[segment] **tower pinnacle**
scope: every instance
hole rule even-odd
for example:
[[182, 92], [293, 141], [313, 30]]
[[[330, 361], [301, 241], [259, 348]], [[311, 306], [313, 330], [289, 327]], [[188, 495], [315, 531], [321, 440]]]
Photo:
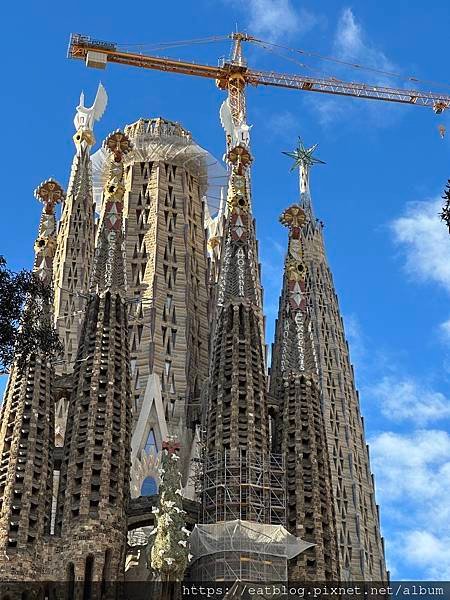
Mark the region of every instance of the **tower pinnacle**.
[[56, 229], [55, 208], [56, 204], [62, 202], [65, 196], [63, 189], [58, 182], [52, 179], [48, 179], [39, 185], [34, 194], [37, 200], [43, 202], [43, 210], [40, 221], [38, 237], [35, 243], [35, 257], [34, 270], [42, 281], [50, 285], [52, 282], [53, 260], [56, 249]]
[[59, 224], [54, 265], [54, 315], [56, 327], [64, 348], [64, 362], [55, 368], [58, 375], [72, 372], [80, 334], [81, 316], [85, 307], [85, 298], [88, 288], [94, 250], [94, 215], [90, 151], [95, 142], [93, 130], [94, 122], [100, 119], [106, 107], [107, 95], [100, 83], [93, 105], [89, 108], [84, 106], [84, 94], [82, 93], [76, 111], [74, 122], [76, 131], [73, 137], [76, 150], [73, 160], [67, 194], [63, 206], [61, 220]]
[[97, 240], [97, 245], [90, 285], [91, 292], [97, 291], [101, 296], [108, 291], [113, 291], [121, 295], [125, 293], [126, 281], [123, 247], [123, 198], [125, 191], [123, 178], [124, 174], [123, 158], [131, 149], [131, 143], [127, 136], [121, 131], [117, 131], [109, 135], [103, 146], [111, 153], [111, 158], [108, 170], [108, 180], [105, 186], [102, 213]]
[[301, 206], [305, 209], [311, 221], [313, 222], [313, 215], [309, 184], [309, 172], [312, 165], [319, 164], [324, 164], [326, 163], [313, 155], [318, 145], [316, 144], [307, 149], [299, 136], [297, 146], [293, 152], [284, 152], [282, 153], [294, 159], [294, 163], [291, 168], [291, 172], [298, 168], [299, 172]]

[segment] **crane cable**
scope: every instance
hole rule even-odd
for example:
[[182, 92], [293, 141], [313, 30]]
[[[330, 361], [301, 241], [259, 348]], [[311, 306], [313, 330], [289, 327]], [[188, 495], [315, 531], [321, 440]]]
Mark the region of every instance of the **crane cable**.
[[290, 52], [345, 66], [358, 70], [362, 70], [375, 73], [386, 76], [416, 83], [426, 84], [436, 86], [442, 86], [450, 88], [450, 84], [428, 80], [422, 80], [414, 76], [405, 76], [399, 73], [362, 65], [356, 62], [351, 62], [313, 52], [281, 45], [254, 38], [250, 40], [250, 41], [259, 45], [272, 46], [270, 47], [286, 50]]
[[[450, 84], [428, 80], [424, 80], [414, 76], [405, 76], [399, 73], [367, 66], [356, 62], [352, 62], [337, 58], [302, 49], [294, 48], [270, 42], [253, 37], [249, 37], [249, 41], [281, 58], [293, 62], [299, 66], [325, 77], [336, 80], [336, 78], [331, 75], [318, 70], [307, 64], [297, 61], [293, 58], [277, 53], [275, 49], [284, 50], [296, 54], [348, 67], [356, 70], [369, 72], [384, 76], [424, 85], [441, 86], [446, 88], [450, 88]], [[150, 51], [156, 51], [209, 43], [229, 41], [230, 35], [227, 34], [202, 38], [195, 38], [170, 42], [148, 43], [121, 43], [115, 45], [121, 49], [131, 48]]]
[[326, 78], [331, 80], [338, 81], [336, 78], [331, 75], [317, 69], [316, 69], [305, 63], [303, 63], [293, 58], [280, 53], [275, 50], [271, 48], [264, 42], [259, 42], [258, 40], [257, 44], [262, 48], [268, 52], [283, 59], [291, 62], [303, 68], [308, 70], [313, 73], [320, 76], [322, 78]]
[[116, 46], [123, 49], [130, 48], [137, 48], [151, 50], [163, 50], [185, 46], [195, 45], [214, 42], [230, 40], [228, 35], [226, 36], [212, 36], [205, 38], [197, 38], [186, 40], [181, 40], [170, 42], [162, 42], [150, 44], [148, 43], [124, 43], [116, 44]]

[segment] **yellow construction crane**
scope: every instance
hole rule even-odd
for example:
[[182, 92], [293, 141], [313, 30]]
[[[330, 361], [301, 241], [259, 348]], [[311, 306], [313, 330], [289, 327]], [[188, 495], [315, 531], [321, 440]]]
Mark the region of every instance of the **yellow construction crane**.
[[368, 85], [363, 83], [352, 83], [332, 78], [319, 78], [268, 71], [255, 70], [248, 67], [243, 59], [242, 52], [242, 41], [261, 42], [254, 37], [244, 33], [234, 33], [229, 36], [234, 42], [231, 59], [216, 67], [192, 62], [119, 50], [116, 44], [97, 40], [78, 34], [72, 34], [67, 55], [71, 58], [85, 60], [87, 66], [104, 69], [108, 63], [116, 63], [150, 69], [215, 79], [219, 88], [226, 89], [236, 86], [251, 85], [256, 86], [261, 85], [296, 89], [306, 91], [371, 99], [430, 107], [439, 115], [450, 106], [450, 96], [436, 93], [417, 90]]
[[[116, 63], [150, 69], [214, 79], [220, 89], [228, 91], [228, 101], [233, 122], [237, 126], [246, 119], [245, 92], [246, 85], [256, 86], [260, 85], [294, 89], [305, 91], [392, 102], [432, 108], [436, 114], [440, 114], [450, 107], [450, 95], [411, 89], [395, 88], [348, 82], [332, 77], [322, 78], [269, 71], [256, 70], [248, 67], [242, 53], [242, 42], [253, 42], [266, 47], [271, 45], [247, 34], [236, 32], [227, 37], [233, 40], [231, 59], [222, 61], [219, 67], [187, 61], [132, 52], [119, 49], [117, 44], [98, 40], [79, 34], [71, 34], [68, 54], [70, 58], [84, 60], [87, 66], [104, 69], [108, 63]], [[450, 217], [444, 206], [442, 217], [450, 227]], [[442, 138], [446, 130], [441, 125], [440, 131]], [[208, 38], [207, 42], [227, 38]], [[357, 68], [361, 65], [350, 65]]]

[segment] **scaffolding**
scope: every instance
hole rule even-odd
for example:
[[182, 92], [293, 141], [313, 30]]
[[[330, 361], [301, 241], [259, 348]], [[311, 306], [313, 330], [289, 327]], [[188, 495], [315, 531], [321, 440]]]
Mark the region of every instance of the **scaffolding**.
[[251, 453], [244, 450], [233, 452], [225, 451], [207, 455], [204, 462], [203, 481], [203, 496], [202, 507], [204, 524], [238, 520], [285, 526], [286, 518], [285, 472], [283, 455]]
[[284, 462], [282, 455], [253, 453], [243, 450], [225, 451], [206, 455], [204, 459], [202, 501], [202, 511], [203, 523], [195, 526], [191, 540], [191, 551], [194, 557], [194, 562], [191, 568], [191, 578], [196, 581], [287, 581], [287, 561], [310, 546], [289, 533], [284, 527], [286, 518], [285, 474]]

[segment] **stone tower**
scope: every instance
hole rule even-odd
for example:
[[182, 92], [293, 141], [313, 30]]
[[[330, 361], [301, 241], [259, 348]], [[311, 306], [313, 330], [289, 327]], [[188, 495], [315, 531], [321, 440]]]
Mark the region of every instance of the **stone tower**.
[[[41, 352], [34, 352], [25, 357], [18, 348], [12, 367], [0, 415], [0, 566], [1, 580], [39, 580], [44, 537], [49, 533], [53, 470], [54, 424], [54, 400], [52, 395], [53, 367], [48, 356]], [[49, 180], [40, 185], [35, 194], [44, 204], [35, 251], [34, 272], [45, 286], [51, 286], [53, 260], [56, 243], [55, 205], [63, 199], [63, 190], [54, 180]], [[52, 307], [45, 303], [40, 310], [40, 319], [50, 323], [52, 318]]]
[[[244, 86], [237, 73], [229, 85], [228, 96], [221, 109], [221, 119], [227, 134], [227, 161], [230, 169], [227, 199], [223, 225], [217, 230], [221, 233], [220, 250], [211, 245], [217, 271], [213, 300], [214, 325], [211, 329], [212, 339], [208, 390], [204, 410], [205, 435], [202, 498], [202, 523], [194, 533], [193, 554], [200, 557], [193, 566], [193, 578], [199, 580], [222, 580], [278, 581], [287, 578], [287, 562], [283, 552], [272, 555], [268, 541], [275, 530], [285, 540], [285, 490], [284, 467], [281, 457], [271, 454], [266, 369], [262, 293], [255, 227], [251, 206], [249, 128], [245, 120]], [[201, 553], [203, 535], [211, 536], [216, 546], [205, 559]], [[255, 539], [265, 540], [265, 543], [255, 543]], [[229, 67], [239, 69], [238, 64], [234, 63]]]
[[307, 216], [307, 222], [302, 231], [302, 242], [307, 273], [306, 282], [306, 294], [316, 350], [326, 428], [334, 494], [341, 580], [363, 580], [386, 581], [386, 573], [383, 542], [380, 532], [378, 507], [375, 500], [374, 481], [370, 468], [368, 447], [365, 442], [363, 421], [360, 411], [359, 400], [337, 297], [325, 252], [321, 223], [315, 218], [310, 195], [309, 178], [310, 167], [319, 161], [313, 156], [315, 146], [307, 150], [300, 141], [298, 148], [288, 155], [295, 159], [295, 166], [299, 166], [300, 184], [300, 203]]
[[64, 202], [58, 230], [56, 253], [54, 263], [54, 314], [56, 327], [64, 349], [63, 360], [56, 367], [57, 374], [69, 373], [73, 371], [85, 305], [85, 300], [89, 285], [89, 279], [94, 253], [94, 213], [90, 151], [95, 142], [93, 131], [94, 121], [100, 119], [106, 106], [107, 97], [103, 87], [100, 83], [93, 106], [89, 109], [84, 106], [84, 97], [82, 93], [74, 122], [76, 130], [73, 138], [77, 151], [73, 160], [67, 194]]
[[176, 123], [159, 118], [141, 119], [125, 128], [125, 132], [132, 142], [134, 149], [124, 158], [126, 185], [124, 212], [126, 235], [126, 258], [128, 287], [133, 406], [135, 431], [133, 452], [139, 457], [151, 433], [159, 450], [166, 435], [177, 435], [182, 444], [181, 453], [185, 477], [191, 440], [192, 407], [199, 404], [201, 388], [207, 377], [208, 362], [207, 265], [205, 222], [205, 203], [208, 154], [193, 141], [191, 134]]
[[67, 580], [100, 580], [120, 579], [123, 575], [126, 540], [126, 510], [129, 494], [130, 453], [132, 412], [131, 407], [130, 368], [128, 336], [128, 310], [125, 297], [126, 281], [124, 258], [123, 218], [124, 176], [123, 156], [130, 150], [130, 142], [122, 132], [116, 132], [107, 138], [105, 146], [110, 154], [109, 173], [105, 188], [89, 294], [73, 377], [60, 481], [56, 531], [61, 537], [62, 569]]
[[272, 355], [272, 366], [270, 374], [270, 391], [278, 409], [278, 413], [275, 419], [275, 448], [283, 454], [286, 465], [287, 505], [287, 527], [289, 531], [314, 545], [289, 562], [289, 579], [293, 581], [336, 581], [338, 574], [338, 560], [331, 476], [317, 365], [317, 360], [310, 319], [308, 315], [305, 288], [307, 270], [304, 261], [301, 237], [301, 231], [306, 219], [304, 210], [296, 204], [284, 211], [280, 219], [282, 223], [289, 228], [289, 239], [284, 271], [284, 278]]

